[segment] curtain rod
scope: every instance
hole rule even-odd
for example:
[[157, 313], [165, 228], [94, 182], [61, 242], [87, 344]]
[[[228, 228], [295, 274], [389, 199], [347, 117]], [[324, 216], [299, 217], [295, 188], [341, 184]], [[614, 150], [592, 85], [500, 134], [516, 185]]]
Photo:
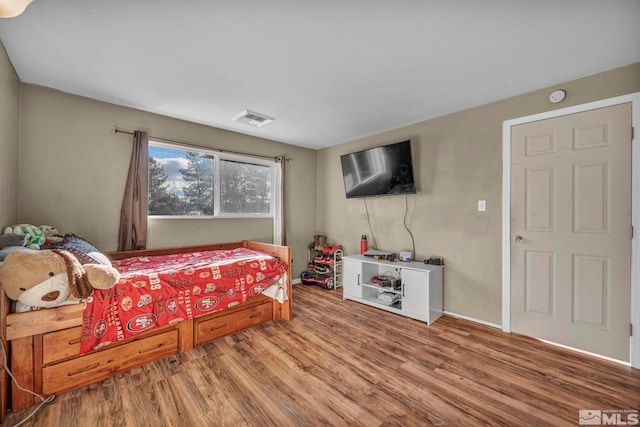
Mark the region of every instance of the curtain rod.
[[[253, 157], [273, 160], [278, 162], [282, 159], [278, 156], [271, 156], [256, 154], [249, 153], [206, 146], [193, 143], [158, 136], [148, 135], [149, 139], [158, 140], [156, 141], [172, 143], [185, 146], [204, 149], [221, 153], [228, 153], [247, 156]], [[112, 126], [112, 134], [121, 133], [130, 135], [134, 135], [133, 131], [117, 128], [116, 126]], [[285, 158], [284, 161], [289, 161], [289, 158]]]

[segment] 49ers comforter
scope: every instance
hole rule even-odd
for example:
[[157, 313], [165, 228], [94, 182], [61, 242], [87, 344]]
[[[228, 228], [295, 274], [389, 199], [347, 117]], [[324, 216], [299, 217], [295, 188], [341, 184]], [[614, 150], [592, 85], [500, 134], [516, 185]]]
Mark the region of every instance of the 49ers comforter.
[[231, 307], [241, 303], [273, 286], [283, 288], [287, 271], [286, 263], [269, 255], [244, 248], [230, 250], [198, 252], [167, 255], [129, 258], [112, 262], [121, 274], [121, 278], [114, 288], [106, 290], [95, 290], [87, 300], [84, 310], [81, 343], [81, 355], [109, 343], [126, 339], [153, 328]]

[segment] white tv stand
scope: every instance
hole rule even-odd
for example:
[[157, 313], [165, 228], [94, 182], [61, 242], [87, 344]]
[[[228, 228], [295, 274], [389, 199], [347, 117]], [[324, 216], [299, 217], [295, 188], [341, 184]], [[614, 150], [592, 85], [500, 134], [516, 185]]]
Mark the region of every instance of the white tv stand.
[[[430, 325], [441, 316], [443, 311], [443, 266], [429, 265], [419, 262], [410, 262], [377, 260], [361, 255], [351, 255], [343, 257], [343, 299], [352, 300], [391, 312], [426, 322]], [[400, 279], [401, 283], [399, 287], [380, 286], [371, 280], [376, 276], [387, 276]], [[390, 304], [389, 300], [396, 301]]]

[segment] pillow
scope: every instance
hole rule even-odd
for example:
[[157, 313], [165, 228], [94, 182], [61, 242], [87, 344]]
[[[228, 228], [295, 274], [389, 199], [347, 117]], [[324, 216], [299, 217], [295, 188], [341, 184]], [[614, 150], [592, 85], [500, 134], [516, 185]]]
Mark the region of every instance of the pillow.
[[82, 264], [101, 264], [111, 266], [112, 265], [108, 257], [88, 241], [74, 234], [65, 234], [63, 243], [58, 249], [66, 250], [74, 254], [80, 262]]

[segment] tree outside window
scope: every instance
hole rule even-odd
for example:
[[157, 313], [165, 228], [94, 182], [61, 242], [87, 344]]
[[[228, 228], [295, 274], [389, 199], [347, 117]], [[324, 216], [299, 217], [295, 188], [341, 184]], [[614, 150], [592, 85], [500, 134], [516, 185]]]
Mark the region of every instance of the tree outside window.
[[[272, 216], [272, 182], [275, 164], [257, 162], [253, 159], [223, 154], [210, 153], [200, 150], [187, 150], [166, 144], [152, 142], [149, 146], [149, 216]], [[216, 190], [220, 194], [216, 198]]]

